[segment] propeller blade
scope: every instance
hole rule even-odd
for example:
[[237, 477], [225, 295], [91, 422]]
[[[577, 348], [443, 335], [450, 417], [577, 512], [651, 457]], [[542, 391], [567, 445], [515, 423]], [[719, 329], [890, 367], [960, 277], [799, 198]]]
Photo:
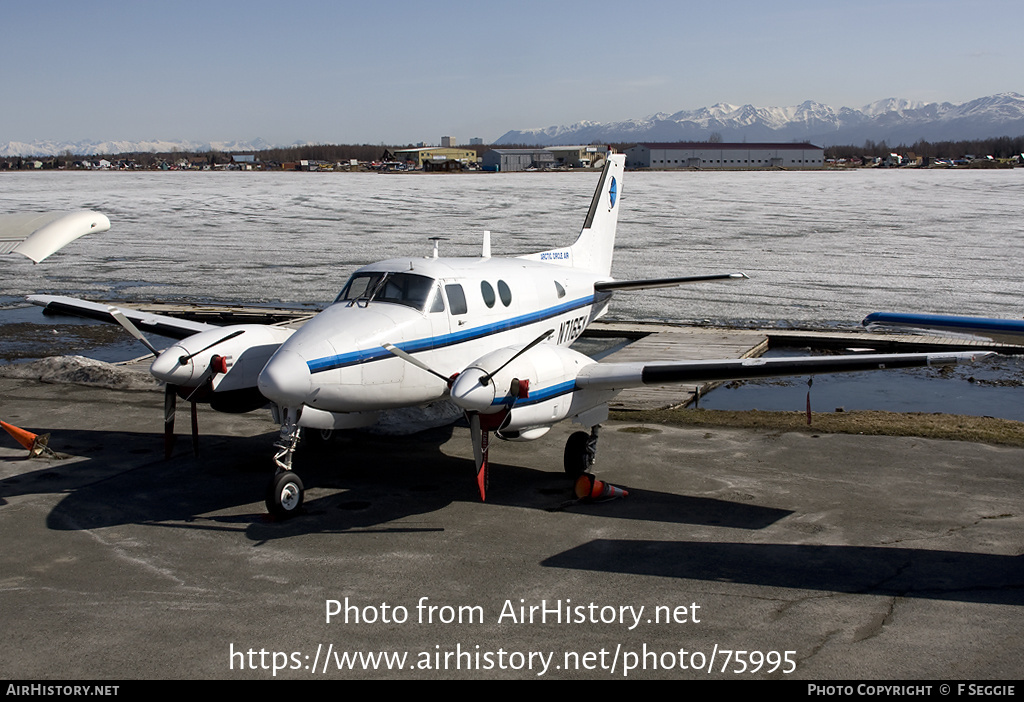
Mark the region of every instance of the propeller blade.
[[173, 385], [169, 384], [165, 386], [164, 411], [164, 431], [165, 459], [169, 459], [172, 453], [175, 440], [174, 429], [174, 425], [176, 406], [177, 388]]
[[126, 330], [134, 337], [142, 343], [154, 356], [158, 356], [160, 351], [154, 347], [132, 322], [116, 307], [110, 306], [108, 310], [112, 317]]
[[246, 329], [239, 329], [197, 351], [190, 354], [181, 356], [179, 360], [180, 365], [184, 365], [195, 356], [219, 344], [234, 338], [244, 333]]
[[431, 368], [423, 362], [395, 346], [389, 343], [384, 343], [380, 345], [386, 350], [396, 356], [421, 369], [436, 376], [449, 385], [452, 383], [450, 378]]
[[213, 375], [213, 371], [212, 366], [208, 366], [198, 380], [198, 384], [186, 398], [186, 400], [195, 403], [196, 394], [200, 394], [200, 391], [209, 392], [213, 391], [212, 383]]
[[485, 375], [480, 378], [480, 384], [485, 385], [489, 383], [493, 377], [520, 356], [549, 337], [554, 333], [554, 329], [550, 329], [543, 333], [515, 354], [507, 361], [496, 370]]
[[486, 501], [486, 491], [489, 477], [488, 454], [489, 431], [482, 430], [479, 412], [468, 413], [477, 475], [477, 483], [482, 501]]
[[199, 434], [197, 410], [197, 405], [195, 401], [190, 402], [191, 408], [191, 421], [192, 443], [194, 457], [198, 458], [199, 454]]
[[206, 369], [201, 377], [199, 383], [186, 398], [190, 403], [191, 419], [191, 432], [193, 452], [194, 457], [198, 458], [199, 454], [199, 433], [196, 396], [202, 393], [207, 393], [207, 398], [213, 391], [212, 383], [214, 374], [212, 365]]

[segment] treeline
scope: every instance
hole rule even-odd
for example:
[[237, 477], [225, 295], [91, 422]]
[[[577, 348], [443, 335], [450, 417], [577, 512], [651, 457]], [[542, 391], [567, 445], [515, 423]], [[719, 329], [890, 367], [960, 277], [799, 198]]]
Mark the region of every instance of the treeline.
[[[234, 155], [254, 155], [257, 162], [265, 164], [280, 164], [305, 160], [329, 163], [344, 163], [354, 159], [362, 162], [381, 161], [386, 153], [394, 154], [397, 150], [415, 148], [415, 145], [327, 144], [313, 144], [257, 150], [241, 150], [228, 152], [175, 150], [170, 152], [132, 152], [90, 155], [75, 154], [67, 151], [57, 156], [35, 157], [13, 157], [0, 159], [0, 170], [17, 170], [31, 168], [34, 162], [41, 162], [44, 169], [73, 168], [78, 163], [103, 159], [113, 162], [130, 162], [141, 169], [154, 168], [163, 163], [176, 163], [183, 160], [193, 164], [203, 163], [212, 166], [230, 164]], [[474, 150], [478, 156], [495, 147], [489, 145], [459, 145], [459, 149]]]
[[1008, 159], [1024, 154], [1024, 135], [1016, 137], [998, 137], [976, 140], [929, 142], [921, 139], [911, 145], [902, 144], [890, 145], [883, 141], [877, 143], [871, 140], [866, 141], [862, 146], [831, 146], [825, 148], [825, 158], [848, 159], [858, 157], [883, 158], [893, 153], [904, 155], [911, 153], [917, 156], [936, 158], [960, 159], [968, 155], [980, 157], [991, 156], [996, 159]]

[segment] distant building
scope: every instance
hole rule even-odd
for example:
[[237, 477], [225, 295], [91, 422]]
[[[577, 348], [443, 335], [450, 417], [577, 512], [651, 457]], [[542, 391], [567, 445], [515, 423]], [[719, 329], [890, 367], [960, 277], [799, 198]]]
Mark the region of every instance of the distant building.
[[425, 147], [410, 149], [397, 150], [393, 153], [396, 159], [406, 161], [414, 161], [417, 168], [423, 168], [426, 162], [434, 162], [457, 161], [467, 166], [477, 164], [477, 153], [473, 150], [443, 147]]
[[494, 149], [485, 153], [481, 160], [481, 165], [484, 170], [506, 172], [550, 168], [555, 165], [555, 156], [552, 151], [545, 149]]
[[443, 136], [441, 139], [441, 146], [447, 148], [453, 148], [457, 145], [457, 141], [454, 137], [448, 136]]
[[604, 145], [578, 145], [574, 146], [547, 146], [546, 150], [552, 152], [555, 158], [555, 165], [576, 168], [585, 168], [602, 166], [608, 152], [608, 147]]
[[626, 149], [626, 168], [678, 169], [693, 168], [700, 169], [761, 169], [774, 167], [792, 169], [824, 169], [824, 148], [807, 143], [705, 143], [682, 142], [678, 143], [645, 143]]
[[231, 154], [231, 164], [235, 169], [246, 170], [253, 170], [256, 166], [256, 158], [254, 154]]
[[469, 144], [472, 145], [483, 145], [484, 142], [482, 138], [476, 137], [472, 138], [471, 137]]

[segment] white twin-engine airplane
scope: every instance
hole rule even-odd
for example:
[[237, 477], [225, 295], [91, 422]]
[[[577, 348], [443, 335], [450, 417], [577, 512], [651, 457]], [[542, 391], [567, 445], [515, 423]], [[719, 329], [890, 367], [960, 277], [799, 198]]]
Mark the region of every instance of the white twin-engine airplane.
[[568, 347], [589, 324], [606, 312], [613, 292], [712, 280], [743, 279], [743, 273], [635, 281], [614, 281], [610, 275], [625, 156], [612, 154], [607, 161], [581, 232], [573, 245], [515, 258], [492, 258], [487, 234], [480, 258], [439, 258], [435, 244], [433, 258], [394, 258], [357, 269], [332, 305], [297, 329], [266, 325], [215, 327], [62, 298], [35, 296], [32, 301], [58, 309], [121, 321], [136, 337], [145, 338], [129, 319], [161, 333], [185, 338], [157, 355], [150, 372], [182, 397], [209, 400], [214, 409], [243, 412], [269, 403], [281, 427], [274, 458], [276, 472], [268, 489], [267, 506], [274, 515], [289, 516], [301, 508], [304, 487], [291, 467], [301, 428], [332, 430], [373, 425], [381, 411], [450, 400], [464, 412], [470, 425], [480, 496], [486, 496], [489, 433], [505, 440], [535, 440], [567, 418], [590, 430], [571, 434], [565, 448], [565, 469], [573, 477], [588, 470], [594, 461], [599, 425], [608, 417], [608, 402], [622, 389], [636, 386], [958, 363], [984, 354], [902, 354], [658, 363], [600, 363]]

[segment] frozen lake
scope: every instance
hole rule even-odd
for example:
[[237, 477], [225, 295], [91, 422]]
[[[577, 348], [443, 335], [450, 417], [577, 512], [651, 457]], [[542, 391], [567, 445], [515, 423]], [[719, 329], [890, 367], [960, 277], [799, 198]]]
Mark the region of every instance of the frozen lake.
[[[1020, 317], [1024, 292], [1024, 169], [981, 171], [864, 170], [849, 172], [626, 172], [613, 274], [619, 278], [647, 278], [740, 270], [752, 280], [617, 295], [611, 308], [614, 319], [709, 320], [725, 324], [773, 323], [809, 326], [856, 326], [867, 313], [884, 310]], [[127, 301], [144, 299], [327, 304], [356, 267], [382, 258], [429, 255], [429, 236], [444, 236], [442, 255], [477, 256], [483, 229], [492, 230], [493, 255], [517, 255], [572, 242], [580, 227], [597, 180], [597, 173], [465, 174], [461, 175], [195, 172], [97, 173], [0, 173], [0, 212], [93, 208], [110, 216], [110, 232], [80, 239], [37, 267], [18, 257], [6, 257], [0, 295], [3, 301], [38, 292]]]

